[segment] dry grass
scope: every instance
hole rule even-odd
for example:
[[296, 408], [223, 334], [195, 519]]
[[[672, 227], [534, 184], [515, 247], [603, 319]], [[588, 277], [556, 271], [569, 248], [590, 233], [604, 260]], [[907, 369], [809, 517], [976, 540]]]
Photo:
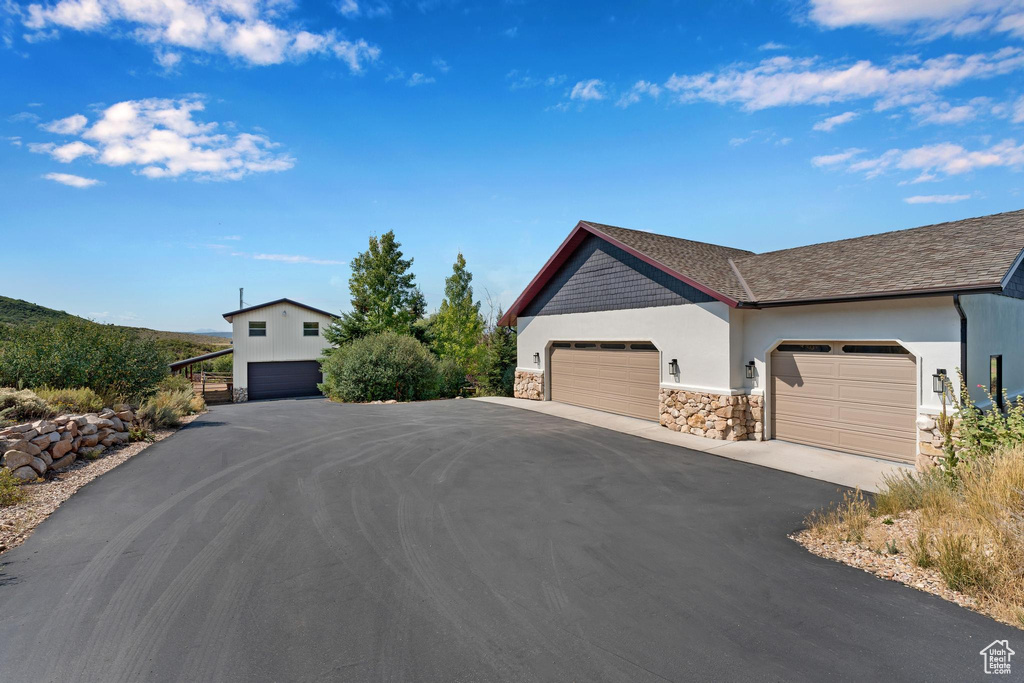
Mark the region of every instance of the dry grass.
[[[808, 534], [822, 541], [852, 544], [882, 555], [902, 554], [916, 567], [936, 571], [947, 588], [973, 598], [980, 610], [1002, 621], [1024, 628], [1024, 448], [1015, 448], [982, 458], [960, 468], [956, 480], [952, 481], [937, 471], [889, 477], [872, 505], [857, 492], [846, 494], [842, 503], [823, 511], [812, 513], [807, 519]], [[902, 543], [895, 542], [884, 521], [894, 517], [913, 526]]]

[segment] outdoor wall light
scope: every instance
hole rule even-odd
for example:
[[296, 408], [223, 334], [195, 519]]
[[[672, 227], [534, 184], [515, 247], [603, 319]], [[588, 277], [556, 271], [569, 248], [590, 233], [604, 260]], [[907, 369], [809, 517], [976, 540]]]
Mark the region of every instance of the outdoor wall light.
[[933, 383], [933, 392], [939, 394], [943, 394], [945, 390], [946, 376], [946, 369], [937, 369], [935, 374], [932, 375]]
[[754, 379], [755, 375], [755, 362], [752, 360], [745, 365], [745, 375], [746, 379]]
[[533, 355], [533, 362], [538, 365], [539, 365], [540, 361], [540, 356], [539, 352], [535, 352]]
[[677, 359], [672, 358], [669, 363], [669, 373], [672, 375], [679, 375], [679, 365]]

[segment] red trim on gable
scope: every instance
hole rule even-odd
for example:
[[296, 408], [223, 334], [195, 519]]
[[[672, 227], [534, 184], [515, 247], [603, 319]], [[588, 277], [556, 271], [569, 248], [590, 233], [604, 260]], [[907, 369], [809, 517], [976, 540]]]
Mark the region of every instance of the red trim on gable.
[[674, 270], [652, 258], [623, 243], [585, 222], [580, 221], [511, 306], [496, 324], [503, 326], [512, 325], [519, 312], [529, 304], [554, 275], [589, 233], [623, 250], [646, 263], [716, 299], [732, 307], [736, 307], [738, 302]]

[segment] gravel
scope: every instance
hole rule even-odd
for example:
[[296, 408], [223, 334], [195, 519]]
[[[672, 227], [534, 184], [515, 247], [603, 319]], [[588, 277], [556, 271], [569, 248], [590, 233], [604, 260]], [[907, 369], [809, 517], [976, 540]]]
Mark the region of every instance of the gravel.
[[[864, 570], [884, 579], [895, 581], [932, 594], [1017, 628], [1022, 628], [1020, 624], [1007, 619], [985, 601], [948, 588], [937, 569], [920, 567], [913, 563], [908, 551], [911, 540], [917, 537], [919, 518], [918, 511], [885, 518], [874, 518], [869, 523], [862, 542], [856, 542], [837, 540], [828, 534], [810, 529], [791, 534], [789, 537], [816, 555], [833, 560]], [[885, 549], [891, 541], [900, 551], [892, 555]], [[883, 519], [891, 519], [893, 524], [884, 524]]]
[[[139, 441], [117, 448], [105, 450], [99, 459], [91, 461], [83, 459], [78, 460], [69, 468], [62, 472], [47, 473], [44, 481], [22, 485], [27, 494], [26, 500], [13, 506], [0, 508], [0, 554], [22, 544], [40, 524], [79, 489], [92, 480], [109, 471], [141, 452], [153, 443], [163, 440], [176, 432], [176, 428], [158, 430], [153, 433], [154, 441]], [[190, 423], [202, 413], [183, 417], [181, 426]]]

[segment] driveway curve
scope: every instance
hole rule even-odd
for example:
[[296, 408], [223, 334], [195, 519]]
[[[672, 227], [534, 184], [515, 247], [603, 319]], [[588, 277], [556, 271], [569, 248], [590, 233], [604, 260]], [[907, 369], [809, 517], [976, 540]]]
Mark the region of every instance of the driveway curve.
[[0, 558], [0, 678], [4, 681], [302, 681], [335, 680], [432, 681], [529, 680], [984, 680], [980, 650], [992, 640], [1008, 638], [1012, 647], [1024, 644], [1020, 632], [923, 593], [811, 555], [787, 538], [809, 511], [840, 496], [833, 485], [517, 409], [471, 401], [345, 406], [311, 398], [222, 406], [82, 489], [20, 546]]

